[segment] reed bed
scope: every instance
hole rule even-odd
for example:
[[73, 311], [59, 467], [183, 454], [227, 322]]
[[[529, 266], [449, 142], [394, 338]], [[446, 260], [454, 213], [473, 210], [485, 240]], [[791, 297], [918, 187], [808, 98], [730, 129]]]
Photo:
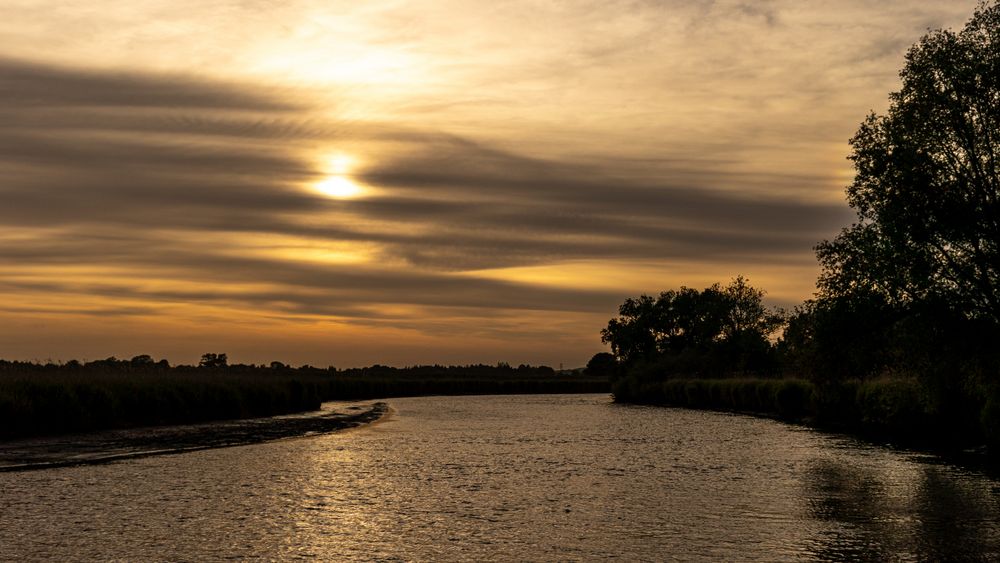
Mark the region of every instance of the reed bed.
[[607, 392], [610, 386], [605, 378], [519, 371], [514, 369], [491, 373], [475, 369], [464, 372], [459, 368], [400, 370], [388, 368], [339, 371], [308, 368], [229, 367], [216, 369], [185, 367], [132, 369], [126, 366], [101, 369], [92, 367], [19, 365], [12, 367], [8, 364], [7, 369], [0, 369], [0, 437], [9, 438], [131, 427], [202, 422], [217, 420], [269, 416], [318, 409], [322, 401], [432, 395]]

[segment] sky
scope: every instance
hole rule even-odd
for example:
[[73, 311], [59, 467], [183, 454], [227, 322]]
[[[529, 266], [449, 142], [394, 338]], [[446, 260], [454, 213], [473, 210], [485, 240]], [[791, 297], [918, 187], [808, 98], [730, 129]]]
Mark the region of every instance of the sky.
[[150, 355], [177, 363], [195, 363], [203, 352], [227, 353], [233, 362], [323, 366], [508, 363], [578, 367], [603, 348], [599, 333], [626, 297], [686, 286], [700, 288], [742, 275], [767, 292], [768, 304], [790, 308], [813, 295], [818, 268], [812, 248], [853, 221], [842, 192], [852, 177], [848, 141], [868, 112], [885, 110], [906, 50], [930, 28], [960, 28], [976, 8], [976, 0], [835, 0], [489, 1], [171, 0], [3, 0], [0, 17], [0, 358], [45, 361]]

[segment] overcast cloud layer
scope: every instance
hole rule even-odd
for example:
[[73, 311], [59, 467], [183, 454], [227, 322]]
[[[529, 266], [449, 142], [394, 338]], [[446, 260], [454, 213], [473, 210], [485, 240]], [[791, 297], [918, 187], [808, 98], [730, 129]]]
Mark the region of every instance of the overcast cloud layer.
[[[811, 247], [852, 220], [840, 194], [849, 177], [846, 140], [869, 109], [882, 107], [906, 48], [929, 27], [961, 25], [975, 2], [942, 8], [931, 2], [833, 2], [826, 9], [793, 1], [555, 4], [381, 6], [348, 9], [310, 2], [234, 4], [206, 11], [197, 4], [131, 2], [97, 11], [17, 0], [0, 9], [0, 33], [8, 58], [0, 59], [0, 345], [0, 358], [67, 358], [147, 353], [187, 362], [208, 351], [229, 352], [237, 361], [337, 364], [503, 361], [579, 365], [600, 348], [598, 332], [624, 297], [684, 285], [699, 287], [744, 273], [786, 307], [809, 297], [816, 273]], [[331, 193], [323, 185], [346, 186], [357, 193]]]

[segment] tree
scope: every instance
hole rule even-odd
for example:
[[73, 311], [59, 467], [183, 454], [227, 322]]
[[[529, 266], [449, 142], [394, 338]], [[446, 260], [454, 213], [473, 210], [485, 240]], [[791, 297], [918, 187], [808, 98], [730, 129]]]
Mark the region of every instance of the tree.
[[723, 291], [726, 313], [723, 319], [722, 334], [723, 338], [731, 339], [746, 334], [768, 337], [784, 323], [785, 313], [779, 308], [769, 309], [763, 305], [764, 290], [752, 287], [747, 279], [742, 276], [737, 276]]
[[894, 362], [897, 347], [894, 341], [894, 329], [901, 313], [889, 305], [881, 295], [871, 292], [863, 293], [859, 291], [850, 297], [827, 298], [807, 301], [791, 314], [777, 348], [785, 368], [790, 372], [823, 383], [851, 378], [863, 378], [879, 374]]
[[150, 355], [142, 354], [132, 357], [129, 363], [134, 367], [149, 367], [153, 365], [154, 361]]
[[648, 363], [667, 356], [689, 360], [684, 362], [708, 371], [707, 360], [724, 370], [747, 371], [763, 366], [762, 357], [770, 352], [769, 336], [783, 323], [783, 312], [764, 307], [762, 300], [765, 292], [751, 286], [746, 278], [739, 276], [726, 287], [714, 284], [701, 291], [685, 287], [663, 292], [656, 298], [646, 295], [627, 299], [619, 308], [619, 317], [611, 319], [602, 333], [602, 342], [610, 345], [613, 354], [622, 365], [634, 365], [640, 362]]
[[585, 369], [585, 374], [593, 376], [611, 376], [615, 375], [618, 367], [617, 361], [614, 355], [606, 352], [598, 352], [588, 362]]
[[657, 332], [659, 325], [659, 308], [657, 302], [652, 296], [642, 295], [637, 298], [627, 298], [619, 308], [619, 317], [609, 321], [608, 326], [601, 332], [602, 342], [610, 345], [613, 354], [623, 362], [630, 362], [654, 355], [657, 350]]
[[870, 292], [883, 296], [889, 304], [905, 307], [917, 302], [944, 303], [968, 317], [1000, 322], [1000, 149], [1000, 5], [995, 1], [981, 4], [962, 31], [937, 30], [927, 34], [907, 52], [900, 91], [890, 94], [890, 106], [885, 115], [870, 114], [851, 141], [856, 177], [847, 190], [848, 202], [859, 218], [832, 241], [821, 242], [816, 250], [823, 269], [819, 282], [820, 298], [835, 298]]
[[227, 367], [228, 363], [227, 354], [223, 353], [219, 354], [213, 353], [207, 353], [202, 355], [199, 363], [199, 367], [204, 368], [222, 368]]

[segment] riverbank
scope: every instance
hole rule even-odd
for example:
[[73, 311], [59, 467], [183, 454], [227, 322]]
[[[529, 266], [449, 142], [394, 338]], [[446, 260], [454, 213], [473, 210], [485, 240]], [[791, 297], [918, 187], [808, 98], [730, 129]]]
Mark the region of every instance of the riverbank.
[[322, 402], [430, 395], [528, 394], [609, 392], [610, 385], [605, 378], [522, 369], [481, 366], [458, 368], [434, 366], [403, 369], [377, 367], [343, 371], [313, 368], [233, 366], [216, 368], [133, 366], [120, 362], [103, 366], [47, 366], [24, 364], [0, 371], [0, 440], [114, 429], [185, 424], [275, 416], [319, 409]]
[[972, 449], [983, 452], [991, 436], [991, 407], [988, 401], [975, 404], [970, 400], [952, 403], [937, 401], [914, 379], [888, 378], [863, 381], [853, 380], [820, 385], [801, 379], [732, 378], [712, 379], [670, 379], [663, 381], [641, 381], [632, 376], [617, 379], [611, 387], [615, 402], [735, 412], [771, 418], [854, 435], [870, 440], [941, 452], [956, 452]]
[[258, 443], [286, 438], [327, 433], [359, 426], [376, 421], [388, 412], [388, 405], [382, 401], [371, 404], [347, 404], [314, 413], [249, 419], [191, 425], [152, 427], [71, 435], [0, 442], [0, 472], [18, 471], [103, 463], [126, 459]]

